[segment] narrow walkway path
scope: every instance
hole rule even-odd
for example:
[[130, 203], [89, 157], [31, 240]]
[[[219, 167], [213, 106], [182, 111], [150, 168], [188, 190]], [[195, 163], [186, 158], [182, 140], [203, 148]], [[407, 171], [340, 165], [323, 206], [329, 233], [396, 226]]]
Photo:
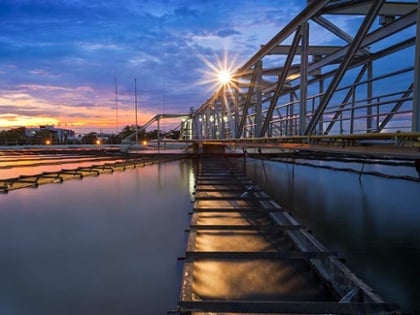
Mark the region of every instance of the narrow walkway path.
[[336, 257], [314, 238], [295, 219], [235, 168], [225, 158], [201, 158], [199, 163], [197, 172], [195, 198], [186, 253], [179, 308], [180, 314], [224, 314], [228, 313], [251, 314], [269, 313], [274, 314], [321, 314], [325, 313], [356, 314], [374, 314], [399, 313], [398, 305], [384, 303], [369, 287], [351, 273]]

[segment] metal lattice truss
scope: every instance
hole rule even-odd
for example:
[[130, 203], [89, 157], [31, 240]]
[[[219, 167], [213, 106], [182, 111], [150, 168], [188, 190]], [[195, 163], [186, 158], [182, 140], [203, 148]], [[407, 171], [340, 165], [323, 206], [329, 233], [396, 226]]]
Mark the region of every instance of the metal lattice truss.
[[419, 94], [420, 25], [419, 1], [395, 2], [380, 0], [317, 0], [308, 2], [307, 7], [234, 73], [234, 82], [223, 86], [193, 114], [189, 123], [193, 133], [192, 137], [197, 140], [216, 139], [232, 139], [303, 136], [375, 134], [420, 131]]

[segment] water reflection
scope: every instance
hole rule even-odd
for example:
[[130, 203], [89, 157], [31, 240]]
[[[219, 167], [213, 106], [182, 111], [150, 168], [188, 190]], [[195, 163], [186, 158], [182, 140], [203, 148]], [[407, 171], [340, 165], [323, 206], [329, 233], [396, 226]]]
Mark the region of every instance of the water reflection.
[[[96, 160], [83, 159], [79, 159], [71, 163], [68, 159], [64, 162], [60, 160], [54, 161], [50, 161], [51, 164], [45, 165], [42, 164], [38, 165], [32, 161], [32, 164], [22, 165], [18, 163], [6, 163], [2, 166], [0, 166], [0, 179], [5, 179], [17, 177], [21, 175], [34, 175], [39, 174], [43, 172], [57, 172], [63, 169], [74, 169], [80, 167], [88, 167], [94, 165], [103, 165], [110, 162], [109, 160], [102, 160], [104, 161]], [[119, 162], [123, 160], [114, 160], [111, 162]]]
[[96, 178], [87, 178], [80, 181], [69, 181], [61, 185], [44, 185], [35, 190], [24, 189], [0, 196], [0, 279], [0, 313], [29, 315], [38, 314], [162, 314], [176, 306], [181, 278], [181, 266], [175, 259], [185, 251], [185, 238], [183, 231], [190, 219], [186, 213], [190, 204], [189, 183], [191, 167], [189, 160], [145, 167], [112, 174], [103, 174]]
[[412, 279], [420, 279], [420, 235], [419, 231], [420, 221], [420, 212], [418, 206], [420, 204], [419, 183], [402, 180], [390, 179], [365, 175], [359, 180], [359, 174], [274, 162], [264, 162], [267, 172], [265, 177], [261, 167], [261, 161], [248, 160], [247, 165], [248, 175], [255, 177], [262, 187], [267, 182], [267, 190], [283, 207], [291, 209], [300, 222], [312, 229], [315, 236], [329, 248], [337, 251], [346, 258], [352, 270], [378, 292], [388, 301], [400, 303], [403, 311], [420, 314], [420, 283]]
[[332, 299], [328, 294], [325, 288], [321, 289], [315, 276], [308, 277], [308, 267], [303, 261], [295, 261], [291, 263], [279, 260], [254, 260], [212, 260], [198, 261], [194, 262], [194, 275], [193, 290], [195, 295], [205, 299], [257, 300], [272, 300], [289, 301], [293, 300], [322, 301], [327, 301]]

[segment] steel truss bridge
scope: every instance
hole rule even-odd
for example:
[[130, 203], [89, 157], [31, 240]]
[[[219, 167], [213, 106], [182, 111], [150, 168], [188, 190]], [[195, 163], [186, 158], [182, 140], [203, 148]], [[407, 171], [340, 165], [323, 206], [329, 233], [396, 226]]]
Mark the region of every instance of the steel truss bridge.
[[317, 148], [323, 147], [368, 148], [376, 148], [387, 145], [391, 150], [419, 154], [420, 140], [420, 6], [418, 1], [400, 2], [377, 0], [317, 0], [308, 2], [307, 6], [244, 64], [233, 73], [231, 82], [223, 85], [204, 104], [191, 112], [190, 117], [183, 122], [183, 139], [201, 143], [222, 143], [242, 146], [287, 148], [294, 147]]

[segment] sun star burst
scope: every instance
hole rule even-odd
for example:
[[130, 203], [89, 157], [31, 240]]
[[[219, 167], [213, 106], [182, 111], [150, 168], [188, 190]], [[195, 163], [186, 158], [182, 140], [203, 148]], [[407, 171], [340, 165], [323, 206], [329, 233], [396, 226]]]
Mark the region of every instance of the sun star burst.
[[236, 77], [235, 79], [235, 68], [237, 68], [236, 57], [230, 58], [228, 57], [226, 52], [225, 52], [222, 59], [218, 57], [215, 58], [215, 62], [213, 63], [208, 59], [204, 56], [200, 55], [197, 57], [209, 68], [204, 70], [198, 70], [203, 73], [203, 78], [196, 84], [201, 85], [208, 85], [210, 90], [220, 90], [221, 88], [232, 89], [238, 87], [238, 82]]

